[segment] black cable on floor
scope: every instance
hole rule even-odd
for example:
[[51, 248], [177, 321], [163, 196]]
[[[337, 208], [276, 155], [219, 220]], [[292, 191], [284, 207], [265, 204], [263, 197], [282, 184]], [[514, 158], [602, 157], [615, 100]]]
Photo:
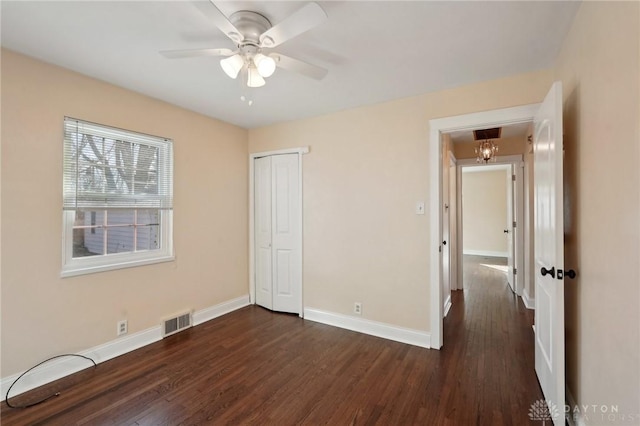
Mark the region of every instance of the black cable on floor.
[[30, 368], [21, 374], [9, 387], [6, 394], [5, 401], [8, 407], [18, 409], [22, 409], [31, 407], [42, 403], [52, 398], [61, 395], [57, 392], [43, 399], [36, 402], [24, 405], [19, 406], [15, 406], [10, 403], [9, 397], [9, 393], [12, 388], [21, 378], [34, 369], [43, 364], [57, 358], [73, 356], [83, 358], [92, 362], [94, 367], [98, 367], [97, 366], [96, 362], [92, 359], [86, 356], [77, 354], [64, 354], [60, 355], [54, 356], [43, 361]]

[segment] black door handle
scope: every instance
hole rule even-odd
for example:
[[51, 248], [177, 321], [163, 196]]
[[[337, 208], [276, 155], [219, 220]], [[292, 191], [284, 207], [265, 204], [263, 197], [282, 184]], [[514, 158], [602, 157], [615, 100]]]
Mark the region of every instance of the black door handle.
[[504, 232], [502, 233], [507, 233], [508, 235], [509, 231], [510, 230], [506, 229], [502, 231]]
[[555, 267], [550, 268], [552, 269], [546, 269], [544, 266], [543, 268], [542, 266], [541, 271], [542, 276], [546, 276], [547, 274], [551, 275], [552, 278], [555, 278]]
[[565, 272], [565, 276], [571, 279], [575, 279], [576, 275], [576, 272], [573, 270], [566, 270]]
[[444, 242], [443, 240], [443, 245], [446, 245], [447, 244], [446, 239]]

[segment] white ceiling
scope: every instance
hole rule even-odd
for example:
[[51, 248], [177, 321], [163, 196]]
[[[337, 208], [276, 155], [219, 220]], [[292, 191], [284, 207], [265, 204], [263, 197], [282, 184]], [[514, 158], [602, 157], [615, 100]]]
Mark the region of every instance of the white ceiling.
[[[250, 89], [242, 86], [240, 80], [231, 80], [222, 71], [216, 58], [209, 57], [169, 60], [158, 54], [159, 50], [234, 46], [192, 3], [184, 1], [94, 1], [46, 2], [2, 0], [1, 5], [1, 40], [4, 47], [246, 128], [308, 117], [545, 68], [551, 66], [579, 6], [578, 2], [544, 1], [525, 2], [329, 1], [319, 2], [329, 17], [319, 26], [281, 45], [274, 50], [329, 69], [329, 75], [320, 82], [279, 69], [262, 88]], [[305, 2], [285, 1], [215, 2], [227, 16], [238, 10], [256, 10], [276, 24], [302, 6]], [[255, 103], [250, 107], [239, 99], [243, 95]]]

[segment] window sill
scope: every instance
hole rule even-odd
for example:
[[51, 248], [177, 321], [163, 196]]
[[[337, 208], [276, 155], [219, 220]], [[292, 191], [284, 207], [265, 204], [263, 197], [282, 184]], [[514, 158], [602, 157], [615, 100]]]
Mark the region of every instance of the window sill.
[[76, 276], [121, 269], [146, 265], [168, 262], [175, 261], [175, 255], [162, 255], [151, 258], [138, 259], [118, 262], [111, 262], [108, 264], [94, 264], [81, 265], [77, 264], [64, 266], [60, 274], [61, 278], [71, 277]]

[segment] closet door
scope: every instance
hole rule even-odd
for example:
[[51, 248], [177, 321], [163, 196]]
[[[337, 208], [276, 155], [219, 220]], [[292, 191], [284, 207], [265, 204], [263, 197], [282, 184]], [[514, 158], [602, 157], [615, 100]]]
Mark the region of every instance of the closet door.
[[256, 303], [269, 309], [282, 312], [301, 313], [301, 281], [302, 277], [300, 189], [299, 174], [299, 154], [284, 154], [256, 159], [254, 164], [255, 188], [255, 206], [256, 266]]

